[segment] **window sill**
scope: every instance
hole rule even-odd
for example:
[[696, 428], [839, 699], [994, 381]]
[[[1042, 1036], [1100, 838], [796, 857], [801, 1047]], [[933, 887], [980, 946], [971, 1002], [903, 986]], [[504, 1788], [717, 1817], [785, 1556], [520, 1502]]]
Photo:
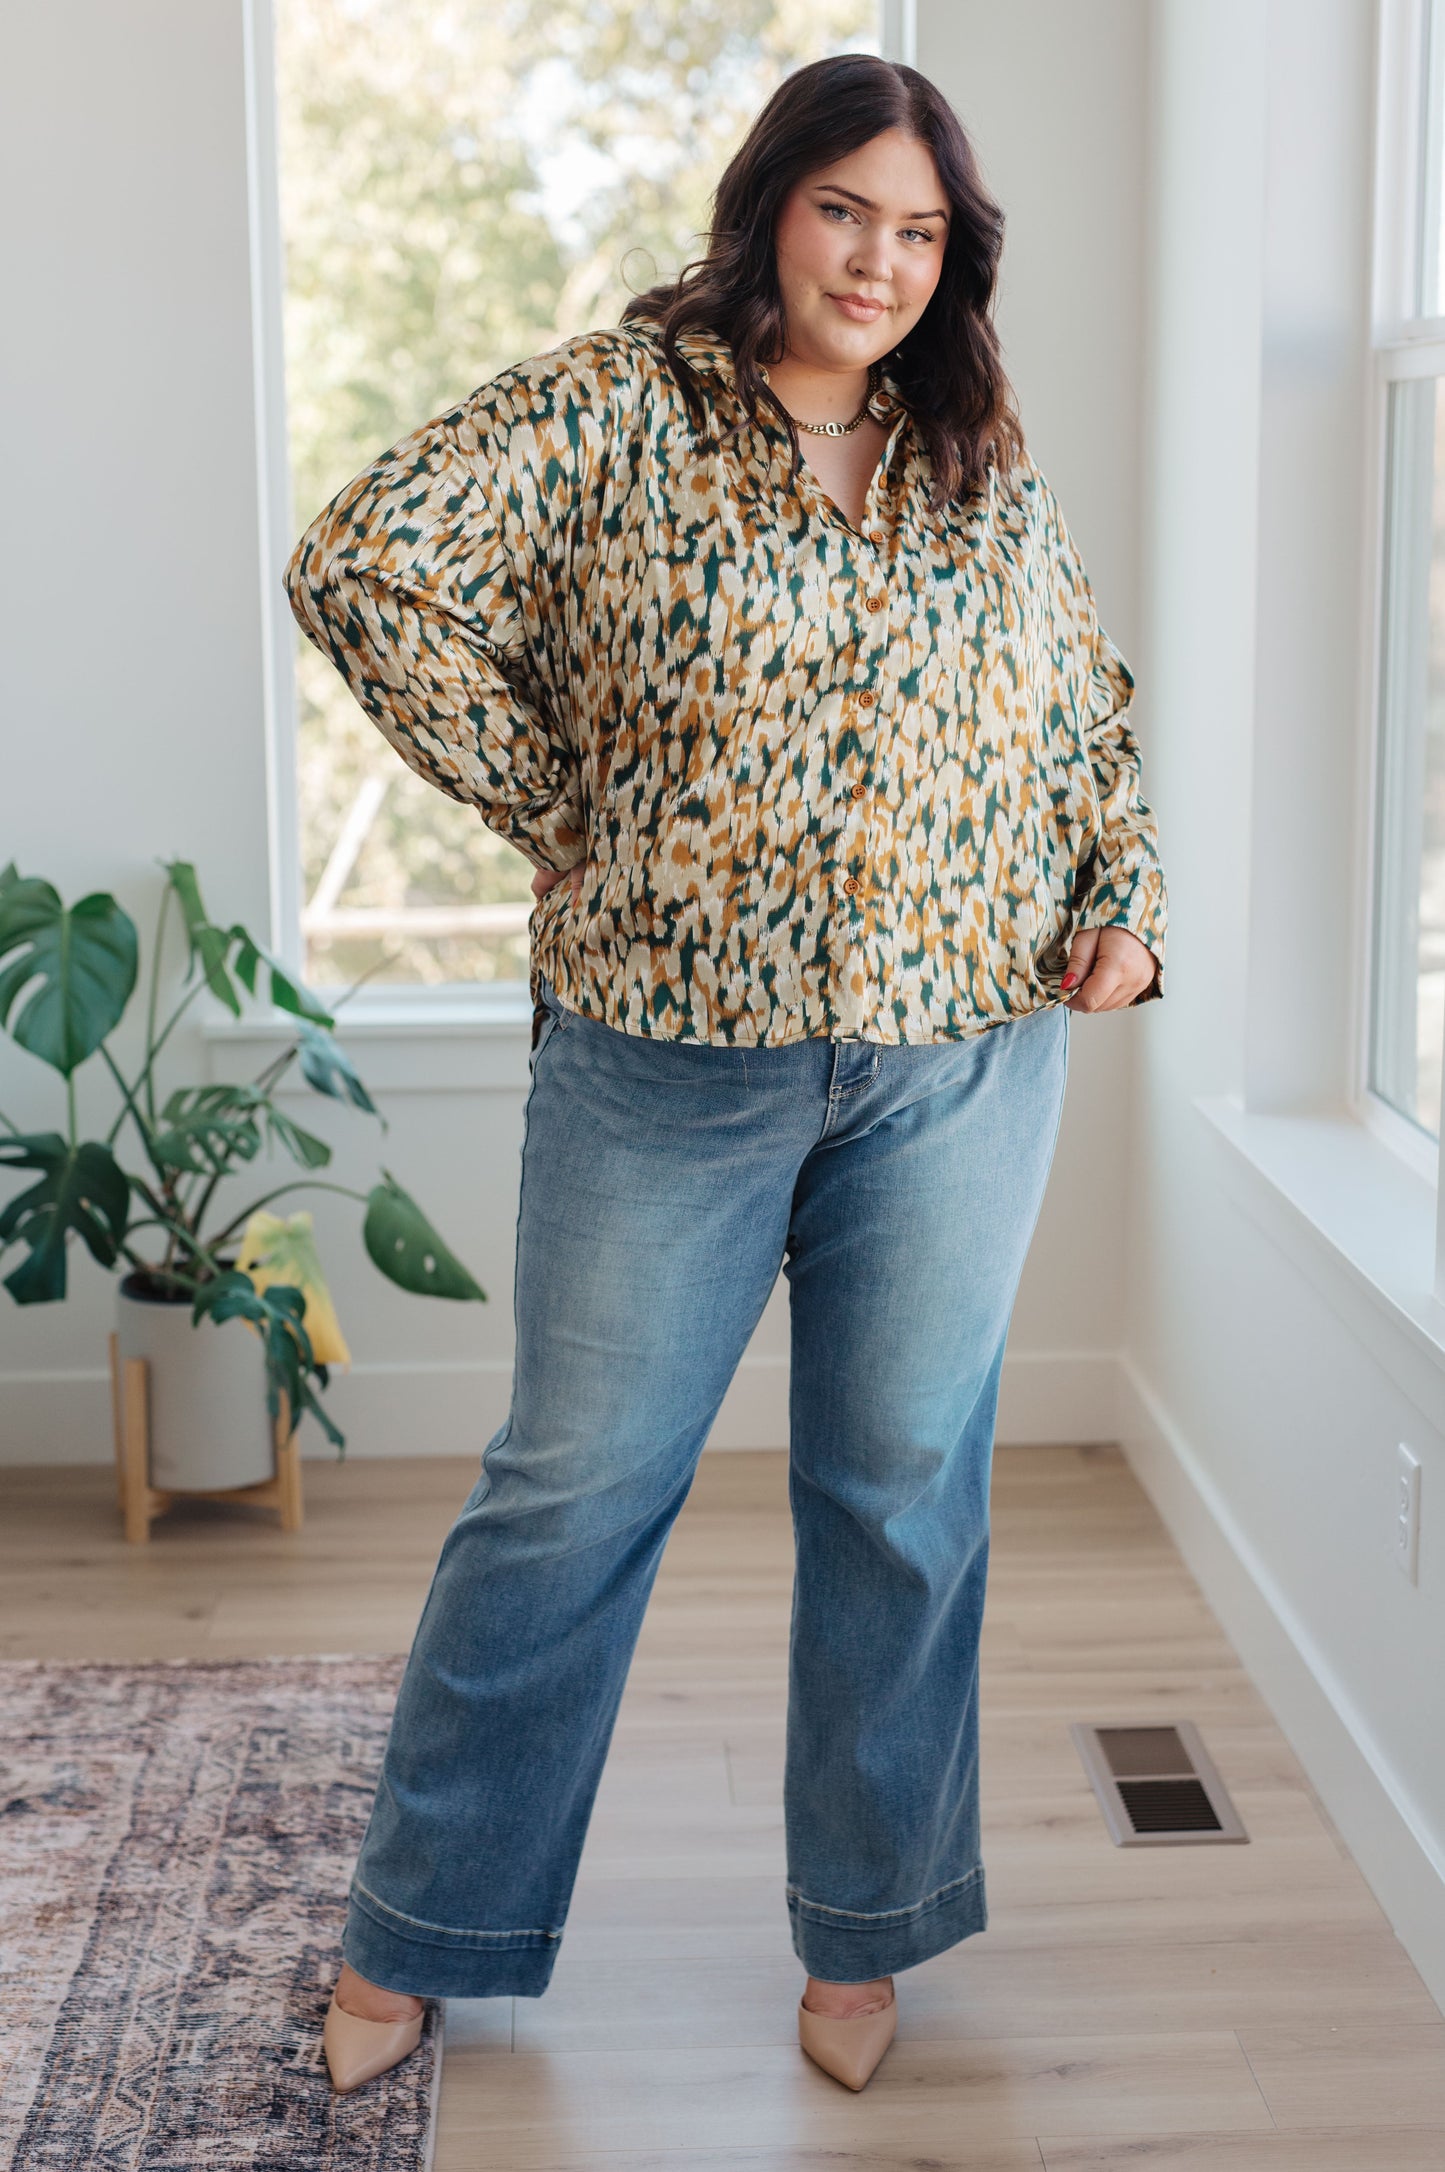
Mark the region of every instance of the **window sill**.
[[[518, 982], [487, 988], [451, 990], [411, 989], [363, 992], [336, 1012], [336, 1032], [369, 1089], [384, 1096], [525, 1089], [531, 1040], [532, 1007], [526, 983]], [[211, 1080], [259, 1071], [294, 1034], [294, 1021], [284, 1012], [261, 1010], [238, 1020], [217, 1007], [200, 1025]], [[309, 1098], [311, 1091], [294, 1071], [282, 1092]], [[334, 998], [339, 991], [316, 989], [322, 1003]]]
[[1362, 1123], [1344, 1116], [1251, 1114], [1237, 1096], [1199, 1097], [1195, 1103], [1220, 1148], [1226, 1189], [1235, 1202], [1295, 1264], [1395, 1380], [1435, 1423], [1445, 1371], [1445, 1305], [1435, 1293], [1436, 1189]]
[[[401, 1032], [483, 1035], [531, 1027], [532, 1007], [526, 980], [473, 986], [365, 988], [335, 1012], [338, 1032], [354, 1039], [381, 1038]], [[314, 992], [322, 1003], [333, 1007], [345, 993], [344, 989], [317, 987]]]

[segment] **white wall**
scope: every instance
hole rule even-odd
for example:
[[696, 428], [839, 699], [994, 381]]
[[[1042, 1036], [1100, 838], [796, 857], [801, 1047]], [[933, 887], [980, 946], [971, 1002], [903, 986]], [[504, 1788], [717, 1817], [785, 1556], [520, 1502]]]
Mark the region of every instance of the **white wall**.
[[[1372, 467], [1367, 390], [1374, 9], [1355, 0], [1159, 0], [1153, 12], [1142, 668], [1157, 721], [1154, 777], [1170, 819], [1173, 995], [1142, 1039], [1120, 1434], [1437, 1998], [1445, 1994], [1445, 1522], [1445, 1378], [1400, 1326], [1245, 1182], [1194, 1101], [1234, 1093], [1257, 1115], [1343, 1110], [1350, 1088], [1362, 913], [1360, 753], [1369, 707], [1365, 552]], [[1425, 1458], [1419, 1586], [1407, 1584], [1388, 1557], [1396, 1442], [1403, 1439]]]
[[[5, 610], [5, 779], [0, 855], [52, 880], [69, 897], [110, 888], [149, 931], [158, 891], [157, 857], [194, 857], [219, 908], [264, 928], [268, 900], [251, 323], [240, 8], [142, 0], [124, 8], [57, 3], [7, 12], [0, 38], [0, 142], [5, 210], [0, 278], [8, 324], [0, 355], [0, 402], [10, 459], [7, 517], [0, 524], [0, 588]], [[100, 1378], [112, 1302], [107, 1282], [87, 1259], [76, 1263], [70, 1304], [19, 1311], [0, 1293], [0, 1422], [8, 1460], [99, 1459], [107, 1452], [108, 1404]], [[24, 1128], [64, 1128], [59, 1078], [0, 1040], [0, 1106]], [[82, 1116], [98, 1127], [110, 1107], [95, 1065], [80, 1073]]]
[[[159, 854], [195, 858], [215, 912], [265, 931], [269, 896], [262, 614], [241, 0], [148, 0], [119, 12], [97, 0], [61, 0], [5, 18], [0, 127], [11, 175], [0, 282], [25, 337], [5, 343], [3, 405], [13, 517], [2, 526], [0, 588], [11, 614], [11, 768], [0, 850], [74, 894], [112, 887], [150, 935]], [[308, 1095], [307, 1120], [345, 1149], [338, 1175], [365, 1188], [380, 1156], [419, 1195], [491, 1294], [486, 1307], [442, 1307], [393, 1292], [362, 1257], [350, 1204], [317, 1203], [322, 1249], [358, 1366], [331, 1391], [354, 1452], [477, 1451], [506, 1411], [511, 1343], [511, 1264], [527, 1028], [374, 1033], [353, 1045], [392, 1122], [387, 1140]], [[1101, 8], [1097, 35], [1072, 41], [1070, 67], [1084, 71], [1088, 125], [1068, 117], [1080, 78], [1041, 78], [1079, 232], [1062, 235], [1030, 162], [981, 100], [964, 103], [1013, 214], [1006, 333], [1031, 435], [1088, 553], [1107, 620], [1127, 653], [1138, 632], [1136, 534], [1140, 260], [1128, 206], [1139, 199], [1139, 6]], [[1076, 1020], [1069, 1099], [1053, 1178], [1015, 1315], [1003, 1385], [1002, 1439], [1093, 1438], [1112, 1430], [1120, 1294], [1113, 1247], [1101, 1259], [1095, 1233], [1116, 1213], [1133, 1041], [1153, 1020]], [[108, 1280], [80, 1255], [66, 1306], [18, 1311], [0, 1298], [0, 1456], [11, 1461], [93, 1461], [109, 1454], [104, 1342], [113, 1300]], [[712, 1437], [720, 1446], [786, 1438], [786, 1285], [780, 1282]], [[57, 1122], [56, 1080], [0, 1043], [0, 1106], [25, 1126]], [[189, 1038], [177, 1044], [177, 1080], [265, 1051]], [[98, 1126], [109, 1101], [95, 1065], [82, 1074], [82, 1102]], [[1057, 296], [1065, 291], [1068, 339], [1061, 352]], [[969, 8], [956, 15], [984, 26], [996, 10]]]
[[[1143, 393], [1143, 203], [1145, 188], [1146, 0], [957, 0], [919, 0], [916, 65], [946, 92], [965, 124], [1006, 221], [997, 316], [1001, 341], [1031, 450], [1056, 492], [1088, 568], [1102, 621], [1132, 664], [1140, 650], [1140, 405]], [[1014, 1316], [1000, 1414], [1001, 1442], [1108, 1438], [1115, 1432], [1117, 1365], [1125, 1298], [1123, 1257], [1113, 1238], [1128, 1194], [1136, 1052], [1157, 1030], [1169, 997], [1134, 1012], [1072, 1017], [1069, 1090], [1053, 1172]], [[1148, 797], [1158, 816], [1167, 871], [1173, 814], [1154, 791], [1158, 704], [1142, 684], [1134, 704]]]

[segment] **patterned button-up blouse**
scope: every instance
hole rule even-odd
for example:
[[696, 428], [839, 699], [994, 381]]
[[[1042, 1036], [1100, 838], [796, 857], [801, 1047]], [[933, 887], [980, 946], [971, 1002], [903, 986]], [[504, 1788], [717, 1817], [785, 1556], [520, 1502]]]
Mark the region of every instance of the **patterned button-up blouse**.
[[714, 428], [695, 430], [650, 319], [572, 339], [503, 373], [378, 457], [307, 528], [284, 576], [294, 614], [407, 764], [546, 869], [586, 871], [549, 889], [531, 912], [531, 995], [545, 974], [564, 1005], [630, 1034], [753, 1046], [827, 1035], [898, 1044], [955, 1040], [1067, 998], [1059, 987], [1073, 930], [1114, 924], [1136, 933], [1157, 960], [1147, 997], [1161, 994], [1167, 895], [1129, 714], [1133, 677], [1099, 623], [1088, 579], [1052, 492], [1028, 455], [961, 504], [929, 512], [929, 458], [888, 373], [872, 405], [890, 433], [856, 528], [804, 466], [796, 483], [781, 422], [747, 423], [724, 342], [684, 334]]

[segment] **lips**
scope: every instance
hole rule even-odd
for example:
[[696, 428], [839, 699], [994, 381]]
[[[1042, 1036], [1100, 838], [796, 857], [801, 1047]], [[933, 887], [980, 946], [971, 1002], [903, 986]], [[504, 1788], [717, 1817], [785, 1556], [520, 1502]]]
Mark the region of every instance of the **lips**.
[[833, 293], [828, 296], [847, 315], [859, 322], [874, 322], [884, 311], [887, 305], [876, 299], [843, 293]]

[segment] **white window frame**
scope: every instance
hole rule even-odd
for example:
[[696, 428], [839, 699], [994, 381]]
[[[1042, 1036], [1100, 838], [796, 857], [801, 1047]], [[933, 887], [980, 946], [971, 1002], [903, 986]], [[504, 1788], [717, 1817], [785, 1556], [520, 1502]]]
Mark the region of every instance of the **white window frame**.
[[[285, 269], [281, 214], [273, 0], [242, 0], [246, 83], [248, 168], [262, 623], [265, 648], [266, 725], [271, 948], [299, 975], [305, 964], [299, 794], [295, 625], [284, 596], [282, 578], [298, 535], [291, 498], [284, 341]], [[530, 1027], [531, 1005], [526, 979], [485, 984], [363, 986], [347, 1006], [348, 1029], [408, 1036], [428, 1028], [448, 1038], [471, 1029], [483, 1035], [524, 1032]]]
[[[1377, 788], [1381, 746], [1381, 673], [1388, 387], [1395, 378], [1432, 368], [1445, 320], [1411, 323], [1421, 155], [1418, 58], [1425, 0], [1378, 0], [1373, 23], [1375, 46], [1369, 278], [1360, 333], [1364, 356], [1358, 478], [1361, 521], [1353, 797], [1360, 814], [1349, 848], [1354, 945], [1343, 965], [1349, 1032], [1345, 1068], [1335, 1096], [1322, 1081], [1318, 1098], [1285, 1105], [1266, 1091], [1257, 1104], [1241, 1092], [1211, 1093], [1194, 1100], [1220, 1151], [1216, 1165], [1226, 1194], [1319, 1291], [1396, 1387], [1436, 1424], [1445, 1365], [1445, 1197], [1437, 1145], [1370, 1088], [1370, 999], [1375, 930]], [[1309, 962], [1328, 975], [1334, 961], [1317, 957]], [[1266, 157], [1280, 147], [1267, 131]]]
[[[254, 372], [260, 533], [261, 611], [266, 658], [266, 752], [270, 855], [270, 945], [299, 975], [304, 965], [294, 624], [282, 591], [282, 576], [297, 537], [291, 500], [284, 341], [285, 265], [281, 223], [273, 0], [242, 0], [246, 84]], [[531, 1004], [526, 979], [486, 984], [364, 986], [347, 1007], [348, 1025], [382, 1033], [434, 1028], [451, 1036], [471, 1025], [484, 1034], [530, 1028]], [[916, 48], [916, 0], [876, 0], [882, 55], [912, 65]]]
[[281, 220], [273, 0], [242, 0], [246, 103], [248, 194], [258, 490], [258, 549], [265, 670], [270, 929], [271, 948], [299, 975], [303, 962], [296, 683], [293, 643], [294, 622], [285, 600], [281, 579], [296, 539], [291, 498], [284, 339], [284, 254]]
[[[1416, 1173], [1437, 1187], [1436, 1292], [1445, 1297], [1445, 1188], [1440, 1182], [1445, 1135], [1435, 1142], [1371, 1088], [1373, 967], [1377, 921], [1376, 828], [1386, 722], [1382, 697], [1386, 638], [1385, 555], [1387, 549], [1388, 425], [1391, 386], [1414, 379], [1445, 375], [1445, 315], [1423, 318], [1416, 313], [1417, 274], [1432, 206], [1438, 220], [1440, 145], [1427, 143], [1418, 64], [1433, 8], [1435, 37], [1445, 46], [1445, 4], [1440, 0], [1381, 0], [1376, 115], [1376, 177], [1372, 244], [1370, 413], [1368, 435], [1371, 463], [1366, 561], [1365, 663], [1369, 675], [1367, 773], [1361, 781], [1368, 814], [1360, 983], [1363, 999], [1357, 1007], [1355, 1111], [1373, 1134]], [[1445, 128], [1444, 95], [1430, 102], [1436, 132]]]

